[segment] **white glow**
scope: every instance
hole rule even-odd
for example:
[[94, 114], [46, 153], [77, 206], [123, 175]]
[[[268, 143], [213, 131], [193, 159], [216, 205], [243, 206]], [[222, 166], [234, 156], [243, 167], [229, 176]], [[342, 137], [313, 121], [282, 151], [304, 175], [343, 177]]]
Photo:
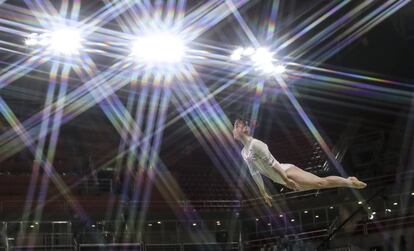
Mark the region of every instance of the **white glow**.
[[194, 223], [191, 225], [195, 226], [198, 224]]
[[294, 222], [295, 220], [296, 219], [291, 219], [291, 222]]
[[395, 206], [399, 204], [396, 202], [394, 202], [393, 205], [395, 205]]
[[31, 47], [38, 46], [45, 47], [49, 50], [53, 51], [54, 53], [68, 55], [74, 54], [78, 54], [80, 48], [82, 47], [81, 42], [81, 36], [78, 30], [68, 28], [63, 29], [50, 32], [41, 34], [33, 33], [28, 36], [25, 41], [25, 45]]
[[38, 40], [38, 35], [37, 33], [33, 33], [31, 34], [26, 38], [25, 42], [26, 46], [33, 46], [37, 45], [39, 41]]
[[276, 73], [279, 74], [284, 72], [285, 68], [282, 66], [274, 66], [273, 62], [273, 53], [269, 52], [267, 48], [261, 47], [256, 49], [254, 53], [250, 56], [252, 61], [255, 65], [257, 69], [263, 72], [268, 74], [272, 73]]
[[303, 212], [306, 214], [309, 212], [306, 210]]
[[255, 53], [255, 49], [253, 47], [249, 47], [245, 49], [242, 51], [242, 54], [245, 56], [250, 56], [254, 54]]
[[251, 56], [251, 59], [255, 64], [260, 65], [267, 65], [272, 63], [273, 57], [273, 53], [269, 52], [268, 49], [262, 47], [257, 49], [256, 50]]
[[72, 29], [68, 28], [66, 29], [58, 30], [51, 33], [49, 43], [49, 48], [55, 52], [67, 55], [76, 54], [78, 53], [80, 48], [81, 48], [81, 36], [79, 32], [79, 31]]
[[176, 36], [170, 34], [164, 33], [159, 33], [161, 34], [156, 34], [139, 38], [134, 42], [132, 50], [132, 55], [139, 61], [143, 61], [151, 63], [177, 63], [181, 61], [185, 53], [185, 48], [184, 43], [181, 39]]
[[243, 53], [243, 48], [240, 47], [235, 50], [234, 51], [231, 56], [231, 60], [236, 61], [240, 60]]
[[286, 70], [285, 66], [281, 65], [278, 65], [274, 67], [274, 71], [276, 74], [280, 74], [285, 72]]
[[240, 47], [235, 49], [230, 57], [230, 59], [234, 61], [238, 61], [242, 59], [247, 59], [251, 63], [252, 63], [255, 69], [262, 72], [266, 74], [281, 74], [286, 71], [286, 67], [280, 63], [277, 65], [274, 64], [275, 59], [273, 57], [274, 53], [269, 51], [266, 47], [260, 47], [256, 49], [252, 47], [244, 48]]

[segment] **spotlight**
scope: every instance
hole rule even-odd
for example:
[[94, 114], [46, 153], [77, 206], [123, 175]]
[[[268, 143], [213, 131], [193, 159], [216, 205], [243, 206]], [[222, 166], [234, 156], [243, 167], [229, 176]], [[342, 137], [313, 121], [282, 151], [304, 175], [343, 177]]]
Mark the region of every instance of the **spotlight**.
[[237, 61], [240, 60], [244, 50], [242, 50], [244, 49], [240, 47], [236, 49], [231, 56], [231, 60]]
[[275, 66], [270, 63], [266, 63], [266, 64], [257, 65], [257, 69], [263, 72], [264, 73], [268, 74], [273, 73], [271, 72], [277, 73], [275, 67]]
[[315, 215], [315, 218], [319, 218], [319, 215]]
[[195, 226], [198, 224], [194, 223], [191, 225]]
[[306, 210], [303, 212], [306, 214], [309, 212]]
[[158, 221], [157, 224], [161, 224], [161, 221]]
[[81, 37], [79, 31], [73, 29], [65, 28], [67, 29], [58, 30], [53, 32], [50, 37], [50, 43], [49, 48], [55, 52], [58, 53], [64, 54], [66, 55], [77, 54], [79, 49], [81, 48]]
[[246, 56], [250, 56], [254, 54], [255, 50], [253, 47], [249, 47], [247, 48], [242, 51], [242, 55]]
[[371, 214], [369, 217], [370, 220], [374, 219], [374, 214]]
[[258, 217], [257, 219], [256, 217], [256, 221], [259, 221]]
[[150, 227], [153, 225], [150, 223], [147, 225]]
[[217, 225], [221, 225], [221, 222], [219, 221], [216, 222]]
[[329, 209], [333, 209], [335, 207], [331, 206], [330, 205]]
[[34, 46], [38, 44], [39, 42], [38, 34], [37, 33], [33, 33], [29, 35], [28, 36], [25, 40], [26, 47], [27, 46]]
[[286, 71], [286, 67], [282, 65], [278, 65], [274, 67], [274, 71], [276, 74], [280, 74], [285, 72]]
[[280, 214], [279, 217], [282, 218], [283, 218], [283, 214]]
[[275, 72], [275, 67], [272, 63], [273, 57], [273, 53], [270, 52], [265, 48], [262, 47], [257, 49], [256, 50], [251, 56], [251, 60], [255, 65], [257, 69], [262, 71], [266, 73], [270, 73]]
[[394, 207], [395, 206], [399, 204], [396, 202], [393, 203]]
[[43, 46], [57, 54], [62, 54], [67, 55], [78, 54], [79, 50], [82, 46], [81, 44], [82, 40], [80, 32], [74, 29], [70, 28], [65, 28], [55, 31], [42, 34], [33, 33], [28, 36], [25, 41], [26, 46], [32, 47], [37, 46]]
[[184, 42], [178, 37], [171, 34], [164, 33], [157, 34], [141, 37], [136, 40], [133, 45], [132, 51], [132, 55], [136, 58], [137, 61], [141, 61], [149, 63], [177, 63], [181, 61], [185, 53], [185, 49]]
[[256, 50], [251, 56], [251, 60], [256, 64], [259, 65], [264, 65], [271, 64], [271, 63], [273, 59], [273, 53], [271, 53], [265, 48], [262, 47], [257, 49]]
[[362, 201], [359, 201], [358, 204], [361, 205], [362, 203]]
[[251, 47], [245, 48], [240, 47], [234, 50], [230, 58], [231, 60], [236, 61], [247, 58], [248, 61], [254, 65], [255, 69], [264, 73], [269, 74], [273, 73], [278, 74], [284, 73], [286, 71], [286, 67], [280, 64], [275, 66], [272, 62], [276, 60], [273, 57], [274, 53], [270, 52], [267, 48], [263, 47], [255, 48]]
[[267, 223], [268, 226], [271, 226], [271, 223]]
[[291, 222], [295, 222], [295, 219], [291, 219]]

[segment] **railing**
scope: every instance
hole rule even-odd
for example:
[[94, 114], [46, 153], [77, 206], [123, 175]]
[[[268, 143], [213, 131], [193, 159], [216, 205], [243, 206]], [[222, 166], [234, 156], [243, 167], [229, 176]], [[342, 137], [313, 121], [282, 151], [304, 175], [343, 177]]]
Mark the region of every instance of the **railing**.
[[241, 207], [241, 202], [238, 200], [206, 200], [202, 201], [181, 201], [179, 202], [179, 206], [186, 211], [192, 211], [194, 208], [199, 209], [207, 208], [212, 209], [216, 208], [225, 209], [240, 209]]
[[87, 180], [79, 184], [78, 190], [79, 188], [81, 191], [85, 191], [87, 194], [91, 193], [95, 193], [104, 192], [111, 193], [113, 192], [113, 188], [112, 179], [97, 179], [96, 181], [92, 180]]
[[114, 250], [137, 251], [141, 251], [145, 250], [142, 244], [140, 243], [109, 243], [104, 244], [100, 243], [98, 244], [79, 244], [79, 249], [80, 251], [89, 250], [93, 251], [98, 250]]
[[19, 247], [41, 248], [67, 248], [65, 247], [72, 248], [73, 246], [73, 241], [72, 243], [73, 235], [70, 233], [29, 233], [15, 237], [8, 237], [8, 247], [14, 249], [18, 249]]

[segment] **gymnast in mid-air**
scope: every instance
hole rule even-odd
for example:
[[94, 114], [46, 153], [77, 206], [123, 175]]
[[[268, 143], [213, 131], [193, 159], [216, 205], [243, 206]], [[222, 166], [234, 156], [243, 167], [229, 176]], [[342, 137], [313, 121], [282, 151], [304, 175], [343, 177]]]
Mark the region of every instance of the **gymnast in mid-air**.
[[281, 184], [295, 191], [302, 191], [314, 189], [321, 189], [341, 187], [347, 187], [359, 189], [365, 188], [367, 184], [354, 177], [343, 178], [338, 176], [319, 177], [292, 164], [281, 164], [273, 157], [265, 143], [252, 137], [249, 126], [248, 126], [247, 122], [240, 119], [237, 119], [234, 124], [233, 133], [234, 139], [240, 141], [244, 146], [241, 152], [241, 154], [248, 167], [253, 179], [257, 185], [266, 203], [271, 206], [272, 197], [266, 192], [261, 174], [269, 178], [274, 182]]

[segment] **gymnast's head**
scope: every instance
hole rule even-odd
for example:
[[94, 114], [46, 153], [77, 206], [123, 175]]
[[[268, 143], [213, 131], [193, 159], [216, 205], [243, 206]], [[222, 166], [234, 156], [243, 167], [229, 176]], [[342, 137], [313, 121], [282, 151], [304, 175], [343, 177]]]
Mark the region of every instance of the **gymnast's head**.
[[247, 121], [242, 120], [240, 119], [236, 119], [234, 123], [233, 134], [234, 139], [237, 140], [241, 140], [242, 137], [246, 136], [250, 136], [250, 128], [248, 125]]

